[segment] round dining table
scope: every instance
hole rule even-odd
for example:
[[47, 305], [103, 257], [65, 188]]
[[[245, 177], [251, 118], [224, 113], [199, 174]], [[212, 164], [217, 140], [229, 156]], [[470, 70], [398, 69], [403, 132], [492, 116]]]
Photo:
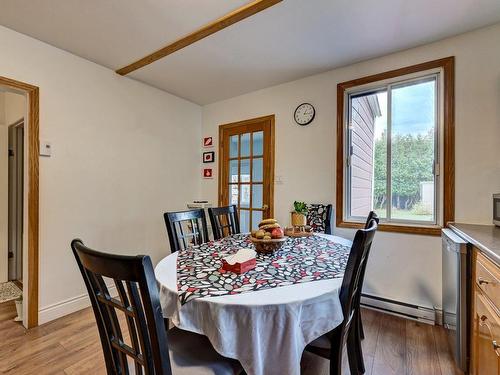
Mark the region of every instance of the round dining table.
[[[155, 268], [155, 274], [160, 290], [160, 299], [163, 315], [170, 320], [178, 328], [207, 336], [217, 352], [226, 357], [238, 360], [248, 375], [300, 375], [300, 359], [306, 345], [338, 326], [344, 320], [338, 293], [342, 283], [342, 274], [335, 278], [302, 283], [239, 294], [197, 298], [184, 304], [180, 301], [177, 282], [177, 251], [162, 259]], [[322, 234], [315, 234], [343, 246], [351, 247], [352, 242], [341, 237]]]

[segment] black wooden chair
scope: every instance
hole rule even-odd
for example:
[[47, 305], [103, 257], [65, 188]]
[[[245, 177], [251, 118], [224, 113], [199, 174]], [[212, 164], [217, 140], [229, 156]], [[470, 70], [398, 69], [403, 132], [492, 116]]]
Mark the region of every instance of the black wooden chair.
[[236, 205], [229, 206], [212, 208], [208, 208], [209, 217], [212, 228], [214, 240], [218, 240], [224, 237], [231, 235], [240, 233], [240, 227], [238, 213]]
[[[78, 238], [70, 244], [87, 288], [94, 312], [103, 350], [108, 375], [125, 374], [177, 375], [190, 373], [210, 375], [218, 374], [231, 375], [240, 373], [241, 369], [239, 362], [222, 357], [215, 351], [206, 337], [174, 328], [166, 332], [161, 310], [158, 291], [150, 256], [125, 256], [108, 254], [89, 249]], [[112, 297], [103, 277], [112, 279], [118, 293], [117, 299]]]
[[341, 375], [342, 360], [342, 356], [344, 344], [347, 344], [347, 348], [350, 370], [352, 375], [356, 375], [364, 373], [364, 368], [359, 367], [359, 358], [363, 358], [362, 353], [361, 342], [358, 330], [360, 326], [357, 324], [359, 305], [359, 299], [358, 295], [362, 287], [364, 274], [363, 272], [369, 251], [378, 225], [376, 219], [371, 219], [367, 229], [362, 229], [357, 231], [351, 249], [343, 279], [342, 285], [339, 296], [344, 317], [343, 323], [327, 334], [320, 337], [311, 343], [306, 347], [306, 351], [330, 360], [330, 375]]
[[195, 210], [172, 212], [168, 212], [164, 213], [164, 218], [167, 229], [171, 252], [175, 252], [193, 245], [199, 245], [209, 241], [205, 213], [203, 209], [197, 209]]
[[311, 226], [314, 232], [328, 234], [332, 234], [332, 230], [331, 221], [332, 216], [333, 208], [331, 204], [326, 205], [322, 204], [306, 204], [307, 210], [306, 218], [307, 224]]

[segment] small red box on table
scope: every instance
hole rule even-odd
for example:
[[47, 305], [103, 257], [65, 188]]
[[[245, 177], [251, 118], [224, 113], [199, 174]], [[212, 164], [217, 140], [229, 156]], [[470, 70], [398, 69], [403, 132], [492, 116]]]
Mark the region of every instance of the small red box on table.
[[222, 260], [223, 264], [222, 268], [226, 271], [233, 272], [239, 274], [241, 274], [247, 272], [252, 269], [256, 267], [256, 259], [254, 258], [241, 263], [236, 263], [232, 265], [226, 262], [224, 259]]
[[244, 273], [256, 267], [256, 253], [253, 249], [244, 248], [246, 249], [241, 249], [236, 253], [230, 256], [226, 257], [222, 259], [222, 270], [232, 272], [239, 274]]

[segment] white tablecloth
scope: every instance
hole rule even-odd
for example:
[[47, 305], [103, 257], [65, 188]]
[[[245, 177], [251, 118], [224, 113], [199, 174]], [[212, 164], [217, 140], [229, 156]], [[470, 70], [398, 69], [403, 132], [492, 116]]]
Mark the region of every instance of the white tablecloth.
[[[160, 286], [160, 299], [164, 317], [168, 318], [179, 328], [207, 336], [214, 347], [221, 355], [239, 360], [248, 375], [300, 375], [300, 361], [304, 347], [318, 337], [330, 331], [342, 322], [343, 316], [338, 295], [342, 282], [341, 278], [317, 281], [240, 294], [199, 298], [181, 306], [177, 293], [176, 270], [177, 252], [163, 259], [155, 268], [156, 278]], [[351, 241], [336, 236], [320, 235], [343, 245], [351, 246]]]

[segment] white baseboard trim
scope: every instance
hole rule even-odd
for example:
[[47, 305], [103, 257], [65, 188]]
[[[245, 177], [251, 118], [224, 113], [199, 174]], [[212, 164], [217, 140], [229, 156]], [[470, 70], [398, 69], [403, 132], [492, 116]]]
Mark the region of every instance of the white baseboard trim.
[[414, 320], [433, 325], [442, 323], [442, 311], [434, 308], [429, 308], [397, 301], [370, 295], [362, 294], [361, 300], [361, 304], [363, 307], [384, 312], [393, 315], [399, 316], [408, 319]]
[[[91, 303], [87, 293], [71, 298], [62, 301], [45, 307], [39, 310], [38, 324], [40, 325], [72, 313], [83, 309], [89, 307]], [[113, 285], [108, 287], [109, 292], [113, 297], [117, 296], [116, 286]]]
[[[441, 324], [442, 318], [442, 314], [441, 310], [419, 306], [370, 295], [363, 294], [361, 298], [361, 305], [366, 308], [381, 311], [390, 314], [418, 321], [429, 324]], [[43, 324], [72, 313], [91, 306], [90, 300], [87, 293], [50, 305], [39, 310], [39, 325]], [[113, 297], [117, 296], [116, 286], [113, 285], [108, 287], [110, 293]]]

